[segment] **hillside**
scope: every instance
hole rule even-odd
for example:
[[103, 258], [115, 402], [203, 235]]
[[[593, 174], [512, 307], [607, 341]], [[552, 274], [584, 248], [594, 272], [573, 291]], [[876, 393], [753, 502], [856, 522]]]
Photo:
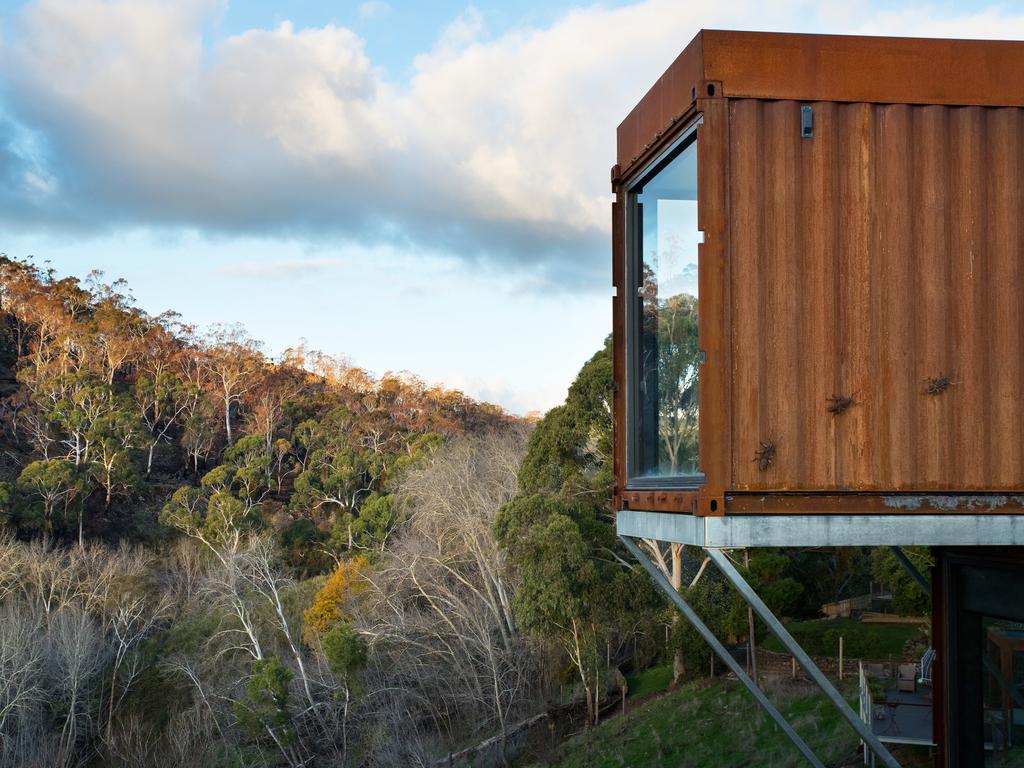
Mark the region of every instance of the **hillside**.
[[[0, 765], [102, 768], [203, 768], [438, 765], [457, 753], [481, 765], [507, 766], [529, 725], [562, 718], [567, 729], [605, 718], [620, 696], [622, 676], [680, 673], [681, 688], [570, 741], [559, 750], [563, 765], [789, 765], [792, 753], [743, 694], [731, 683], [684, 683], [705, 674], [708, 649], [687, 624], [678, 622], [617, 539], [611, 510], [613, 377], [608, 343], [583, 365], [565, 400], [534, 424], [404, 373], [377, 376], [320, 353], [295, 348], [274, 361], [237, 326], [200, 333], [172, 313], [152, 317], [136, 307], [126, 285], [94, 273], [82, 281], [4, 257], [0, 261]], [[780, 616], [814, 619], [822, 602], [864, 587], [875, 570], [892, 587], [902, 572], [862, 551], [751, 550], [745, 571]], [[689, 599], [720, 636], [736, 643], [750, 630], [745, 604], [710, 570], [699, 581], [700, 553], [665, 546], [651, 551], [665, 567], [677, 568]], [[847, 731], [805, 691], [782, 689], [789, 711], [839, 759], [853, 752]]]
[[[527, 763], [533, 768], [543, 765], [552, 768], [644, 768], [648, 766], [672, 766], [676, 768], [801, 768], [807, 763], [739, 683], [729, 680], [691, 682], [659, 697], [648, 700], [621, 716], [614, 716], [593, 729], [567, 740], [542, 762]], [[768, 684], [767, 693], [818, 756], [831, 768], [851, 768], [864, 764], [854, 732], [810, 683], [793, 684], [786, 682]], [[908, 749], [900, 754], [901, 763], [909, 768], [930, 765], [926, 751]], [[856, 692], [848, 686], [846, 694], [855, 703]]]
[[[406, 373], [378, 377], [324, 354], [295, 347], [274, 361], [239, 327], [219, 327], [202, 334], [173, 313], [151, 316], [136, 307], [124, 281], [105, 282], [99, 272], [80, 280], [4, 257], [0, 259], [0, 513], [20, 535], [68, 539], [141, 540], [161, 535], [155, 524], [161, 506], [181, 525], [181, 506], [171, 498], [202, 495], [205, 503], [218, 496], [220, 512], [244, 527], [271, 526], [293, 550], [299, 542], [336, 552], [355, 546], [375, 548], [390, 527], [389, 488], [409, 462], [445, 440], [523, 424], [496, 406], [477, 402], [457, 391], [429, 385]], [[326, 567], [326, 561], [305, 563], [314, 570]]]

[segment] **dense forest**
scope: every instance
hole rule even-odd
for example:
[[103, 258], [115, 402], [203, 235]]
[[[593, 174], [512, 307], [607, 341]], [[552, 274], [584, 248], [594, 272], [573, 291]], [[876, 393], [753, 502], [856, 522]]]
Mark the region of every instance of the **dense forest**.
[[[63, 277], [25, 261], [2, 258], [0, 273], [0, 764], [15, 766], [391, 766], [447, 764], [461, 753], [498, 765], [512, 760], [522, 725], [541, 712], [570, 712], [582, 723], [596, 722], [629, 671], [674, 660], [677, 679], [705, 674], [708, 649], [668, 613], [647, 578], [616, 541], [611, 510], [611, 359], [607, 345], [584, 365], [563, 403], [534, 423], [403, 373], [376, 377], [333, 357], [296, 347], [273, 361], [238, 327], [199, 332], [171, 313], [153, 317], [136, 307], [124, 282]], [[778, 613], [794, 617], [815, 617], [822, 602], [863, 590], [873, 570], [869, 551], [751, 551], [744, 571]], [[747, 611], [695, 554], [649, 542], [655, 560], [725, 638], [738, 642], [750, 632]], [[876, 556], [874, 571], [897, 583], [901, 573]], [[900, 592], [913, 610], [913, 589]]]

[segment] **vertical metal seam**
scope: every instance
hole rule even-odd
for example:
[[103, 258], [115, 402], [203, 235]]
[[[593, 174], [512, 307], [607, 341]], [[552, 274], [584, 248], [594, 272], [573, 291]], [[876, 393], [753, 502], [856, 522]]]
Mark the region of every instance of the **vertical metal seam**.
[[[845, 394], [848, 390], [852, 396], [859, 397], [852, 392], [853, 388], [846, 380], [846, 370], [849, 344], [842, 319], [842, 288], [844, 265], [841, 250], [839, 207], [842, 203], [842, 186], [839, 180], [840, 167], [838, 162], [841, 137], [840, 126], [845, 124], [842, 118], [846, 106], [841, 104], [832, 106], [829, 129], [830, 162], [827, 171], [829, 175], [833, 204], [830, 208], [832, 235], [832, 260], [833, 332], [835, 340], [833, 371], [833, 385], [836, 394]], [[844, 420], [831, 418], [833, 468], [831, 482], [832, 487], [841, 487], [843, 483], [841, 446], [844, 434], [843, 426]]]
[[[943, 302], [946, 309], [945, 315], [944, 332], [945, 347], [943, 368], [950, 371], [949, 375], [953, 375], [952, 364], [955, 352], [955, 310], [956, 298], [953, 292], [953, 252], [951, 240], [953, 225], [953, 215], [945, 215], [943, 219], [943, 236], [945, 255], [943, 262], [944, 278]], [[952, 110], [945, 108], [942, 111], [941, 129], [940, 133], [942, 144], [943, 167], [945, 174], [944, 187], [945, 193], [943, 203], [946, 212], [952, 213], [954, 165]], [[951, 474], [954, 453], [948, 441], [943, 441], [939, 474]], [[954, 410], [946, 402], [942, 403], [943, 420], [952, 434], [958, 434], [959, 421]], [[918, 382], [919, 388], [923, 382]]]
[[[768, 433], [769, 421], [766, 415], [768, 383], [766, 336], [766, 291], [761, 288], [764, 284], [765, 243], [768, 235], [765, 214], [763, 206], [757, 206], [758, 227], [760, 235], [756, 252], [756, 267], [753, 271], [758, 280], [757, 309], [759, 314], [758, 325], [759, 336], [757, 346], [758, 357], [755, 363], [759, 372], [758, 383], [758, 413], [759, 435], [746, 437], [756, 446], [760, 440], [773, 439]], [[761, 190], [766, 189], [766, 158], [767, 140], [765, 136], [765, 102], [758, 99], [755, 103], [756, 125], [758, 148], [756, 159], [759, 178], [758, 183]], [[759, 477], [755, 485], [764, 487], [764, 483]]]
[[[991, 134], [992, 128], [992, 108], [978, 106], [982, 145], [981, 152], [982, 156], [978, 169], [980, 177], [979, 192], [980, 198], [978, 208], [982, 214], [978, 223], [982, 230], [979, 240], [979, 279], [975, 291], [976, 312], [980, 318], [975, 320], [975, 326], [986, 330], [992, 327], [991, 321], [993, 314], [992, 303], [989, 299], [992, 282], [991, 269], [992, 252], [991, 243], [994, 230], [991, 221], [989, 207], [989, 188], [993, 163]], [[998, 395], [998, 391], [993, 391], [996, 380], [992, 375], [991, 354], [991, 339], [987, 333], [986, 337], [980, 345], [981, 353], [980, 365], [981, 371], [980, 379], [985, 383], [985, 391], [977, 393], [980, 398], [981, 420], [985, 433], [982, 443], [983, 455], [981, 482], [986, 489], [992, 487], [995, 476], [993, 469], [993, 397]], [[974, 334], [976, 340], [980, 342], [982, 334]]]
[[[868, 237], [869, 259], [867, 272], [869, 276], [877, 276], [879, 263], [878, 216], [877, 161], [878, 133], [880, 120], [875, 110], [885, 108], [864, 104], [864, 111], [866, 124], [864, 131], [867, 142], [866, 153], [866, 204], [868, 220]], [[877, 393], [880, 347], [880, 280], [870, 279], [868, 312], [870, 320], [869, 334], [871, 354], [869, 354], [869, 376], [874, 393]], [[876, 483], [881, 474], [880, 447], [881, 413], [877, 400], [873, 398], [870, 421], [868, 425], [870, 454], [872, 458], [871, 475]]]
[[920, 434], [918, 430], [920, 405], [919, 398], [915, 396], [916, 383], [914, 379], [919, 368], [921, 357], [920, 331], [918, 319], [920, 305], [923, 294], [920, 277], [923, 260], [916, 246], [920, 227], [921, 203], [916, 196], [922, 194], [924, 185], [918, 183], [918, 170], [915, 166], [914, 140], [918, 135], [922, 106], [908, 106], [907, 122], [903, 150], [909, 159], [909, 172], [907, 176], [907, 198], [909, 205], [904, 224], [907, 228], [906, 286], [910, 294], [904, 304], [908, 316], [905, 321], [907, 333], [905, 343], [909, 342], [909, 357], [904, 375], [907, 380], [907, 406], [906, 423], [913, 426], [905, 431], [906, 451], [909, 467], [906, 471], [910, 477], [921, 477], [921, 459], [922, 441], [914, 438]]

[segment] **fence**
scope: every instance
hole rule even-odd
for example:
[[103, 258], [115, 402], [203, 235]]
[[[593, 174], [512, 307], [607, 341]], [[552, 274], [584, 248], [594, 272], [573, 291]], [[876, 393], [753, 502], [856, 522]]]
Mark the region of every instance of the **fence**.
[[[852, 676], [860, 663], [867, 665], [880, 665], [883, 672], [895, 679], [900, 664], [917, 663], [917, 659], [860, 659], [846, 658], [842, 660], [842, 665], [838, 656], [811, 656], [814, 662], [825, 675], [839, 679], [842, 666], [842, 677]], [[803, 670], [790, 654], [775, 652], [757, 648], [757, 661], [759, 674], [771, 677], [805, 677]]]

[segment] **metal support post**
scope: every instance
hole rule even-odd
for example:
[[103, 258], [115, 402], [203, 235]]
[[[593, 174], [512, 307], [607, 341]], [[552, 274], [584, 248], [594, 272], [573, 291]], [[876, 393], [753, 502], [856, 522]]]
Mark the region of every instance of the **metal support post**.
[[824, 768], [811, 749], [794, 730], [757, 685], [746, 673], [741, 666], [683, 598], [634, 541], [624, 535], [621, 540], [658, 586], [711, 647], [722, 661], [739, 680], [793, 743], [809, 763], [816, 768]]
[[923, 575], [902, 549], [900, 546], [891, 546], [891, 550], [901, 565], [927, 595], [931, 596], [931, 590], [930, 583], [927, 578]]
[[846, 701], [808, 655], [784, 627], [737, 570], [723, 550], [717, 549], [707, 549], [708, 554], [719, 569], [766, 624], [771, 631], [797, 660], [826, 696], [887, 768], [901, 768], [900, 765], [872, 731], [869, 725], [861, 720]]

